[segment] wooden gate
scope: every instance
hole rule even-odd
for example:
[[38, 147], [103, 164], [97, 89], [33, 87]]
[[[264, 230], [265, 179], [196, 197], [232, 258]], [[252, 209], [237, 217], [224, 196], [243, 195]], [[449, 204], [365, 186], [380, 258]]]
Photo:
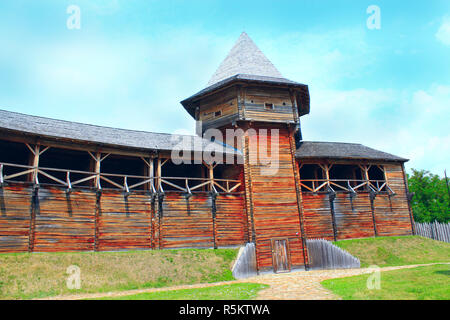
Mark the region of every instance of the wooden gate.
[[272, 256], [274, 272], [278, 273], [285, 272], [290, 272], [291, 266], [289, 251], [289, 243], [287, 238], [275, 238], [271, 240], [272, 248]]

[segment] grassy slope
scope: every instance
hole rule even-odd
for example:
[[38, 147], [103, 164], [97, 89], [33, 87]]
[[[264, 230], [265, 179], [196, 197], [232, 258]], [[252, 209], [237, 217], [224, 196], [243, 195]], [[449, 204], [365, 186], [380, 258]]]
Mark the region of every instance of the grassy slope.
[[439, 300], [450, 300], [450, 265], [432, 265], [434, 266], [418, 267], [416, 268], [382, 272], [381, 275], [380, 289], [367, 290], [367, 280], [370, 275], [363, 275], [337, 279], [326, 280], [321, 283], [324, 287], [332, 291], [346, 300], [422, 300], [426, 299]]
[[362, 268], [370, 265], [389, 266], [415, 264], [422, 264], [438, 262], [450, 262], [450, 244], [433, 240], [418, 236], [404, 236], [402, 237], [383, 237], [347, 240], [339, 241], [335, 242], [336, 245], [349, 252], [360, 259]]
[[267, 285], [251, 283], [240, 283], [238, 284], [234, 284], [194, 289], [188, 289], [165, 291], [138, 294], [125, 296], [113, 297], [106, 297], [98, 300], [247, 300], [254, 299], [257, 295], [259, 291], [268, 287]]
[[[201, 250], [185, 249], [183, 250], [163, 250], [143, 251], [64, 253], [0, 254], [0, 299], [27, 299], [66, 294], [116, 291], [143, 288], [162, 287], [183, 284], [189, 284], [233, 280], [230, 267], [237, 254], [237, 249], [207, 249]], [[78, 265], [81, 270], [81, 290], [68, 290], [66, 283], [68, 276], [66, 270], [71, 265]]]

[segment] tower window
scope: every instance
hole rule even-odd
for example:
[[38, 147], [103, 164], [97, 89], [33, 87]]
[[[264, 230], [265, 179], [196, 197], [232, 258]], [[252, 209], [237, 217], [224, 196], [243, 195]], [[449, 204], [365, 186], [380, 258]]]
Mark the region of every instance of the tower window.
[[265, 109], [270, 110], [274, 109], [274, 104], [272, 103], [265, 103]]

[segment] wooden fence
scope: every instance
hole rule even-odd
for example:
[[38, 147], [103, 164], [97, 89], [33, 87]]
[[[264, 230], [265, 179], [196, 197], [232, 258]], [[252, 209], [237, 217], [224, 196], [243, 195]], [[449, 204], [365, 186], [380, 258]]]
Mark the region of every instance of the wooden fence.
[[240, 249], [237, 260], [233, 266], [232, 271], [233, 276], [237, 279], [241, 279], [251, 277], [257, 275], [256, 260], [256, 249], [254, 243], [248, 243]]
[[430, 223], [415, 223], [416, 236], [417, 235], [421, 236], [444, 242], [450, 243], [450, 223], [445, 224], [441, 223], [434, 221], [436, 222]]
[[322, 239], [307, 239], [307, 245], [309, 256], [309, 265], [311, 269], [337, 269], [356, 268], [360, 268], [360, 260], [355, 257], [348, 252], [336, 246], [329, 241]]
[[156, 195], [134, 192], [127, 194], [121, 191], [104, 190], [101, 192], [88, 189], [75, 189], [68, 193], [66, 188], [42, 186], [38, 188], [22, 184], [10, 184], [0, 187], [0, 252], [53, 252], [76, 251], [106, 251], [173, 248], [209, 248], [237, 246], [247, 242], [247, 220], [244, 209], [244, 199], [242, 194], [197, 192], [190, 196], [185, 193], [174, 191]]

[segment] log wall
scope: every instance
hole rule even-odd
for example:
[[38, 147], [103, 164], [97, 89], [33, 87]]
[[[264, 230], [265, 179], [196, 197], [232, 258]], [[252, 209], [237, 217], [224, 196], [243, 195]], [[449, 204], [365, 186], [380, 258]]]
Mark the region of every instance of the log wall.
[[302, 203], [304, 218], [306, 237], [310, 239], [313, 238], [322, 238], [328, 240], [333, 240], [333, 231], [331, 211], [329, 196], [326, 194], [319, 194], [315, 195], [311, 193], [304, 192], [302, 195]]
[[[317, 238], [322, 238], [333, 241], [336, 233], [336, 239], [361, 238], [375, 236], [392, 236], [409, 235], [413, 234], [411, 212], [409, 208], [403, 170], [401, 165], [384, 165], [387, 182], [396, 195], [384, 193], [377, 194], [372, 203], [369, 192], [359, 192], [353, 197], [347, 192], [338, 192], [333, 202], [333, 213], [330, 200], [330, 195], [326, 193], [315, 194], [308, 192], [302, 192], [302, 207], [304, 214], [306, 236], [310, 239]], [[334, 213], [334, 227], [333, 224], [333, 215]]]
[[97, 227], [98, 231], [97, 240], [97, 249], [100, 251], [111, 251], [127, 249], [152, 249], [152, 225], [151, 221], [153, 213], [151, 203], [151, 199], [148, 195], [136, 194], [131, 194], [127, 196], [120, 192], [103, 192], [98, 198], [98, 210]]
[[127, 195], [121, 192], [105, 191], [98, 193], [93, 190], [79, 190], [68, 193], [63, 188], [49, 187], [42, 187], [36, 190], [28, 186], [10, 184], [0, 188], [0, 252], [22, 252], [105, 251], [200, 247], [204, 248], [237, 246], [245, 244], [247, 240], [247, 225], [244, 204], [244, 196], [238, 193], [232, 194], [218, 194], [216, 198], [215, 215], [213, 215], [213, 197], [208, 193], [197, 193], [186, 199], [185, 195], [177, 192], [168, 192], [160, 203], [157, 198], [141, 193], [131, 193]]
[[81, 192], [66, 193], [65, 190], [56, 188], [42, 188], [36, 191], [37, 196], [36, 211], [34, 219], [34, 239], [32, 251], [43, 252], [66, 251], [89, 251], [94, 249], [95, 235], [95, 217], [96, 195], [92, 192]]
[[[121, 192], [105, 191], [99, 194], [92, 190], [79, 190], [68, 193], [63, 188], [51, 187], [42, 187], [36, 190], [29, 186], [21, 184], [9, 184], [0, 188], [0, 252], [104, 251], [198, 247], [204, 248], [238, 246], [250, 241], [255, 236], [259, 269], [272, 267], [271, 238], [288, 237], [292, 266], [300, 266], [304, 263], [298, 206], [292, 164], [289, 152], [288, 131], [280, 130], [280, 147], [279, 170], [275, 175], [269, 176], [262, 174], [258, 165], [250, 164], [246, 169], [246, 185], [247, 199], [241, 194], [220, 194], [214, 199], [210, 193], [197, 193], [188, 198], [177, 192], [168, 192], [163, 199], [139, 193], [125, 194]], [[360, 191], [354, 198], [345, 192], [338, 192], [333, 202], [334, 214], [334, 224], [329, 195], [325, 193], [314, 194], [307, 192], [302, 193], [301, 207], [306, 237], [333, 240], [336, 233], [337, 239], [358, 238], [374, 236], [395, 236], [412, 234], [412, 220], [407, 200], [407, 191], [401, 165], [385, 165], [386, 178], [395, 195], [379, 194], [371, 201], [369, 193]]]
[[27, 252], [29, 248], [30, 232], [30, 221], [32, 206], [32, 188], [15, 186], [17, 187], [0, 188], [0, 252]]
[[[291, 98], [288, 90], [270, 88], [248, 87], [245, 91], [244, 110], [245, 120], [276, 122], [295, 122], [296, 120], [294, 114]], [[272, 103], [274, 108], [269, 110], [265, 108], [265, 103]]]
[[379, 236], [392, 236], [409, 235], [413, 233], [413, 217], [412, 217], [407, 198], [407, 191], [405, 183], [404, 173], [401, 165], [385, 165], [386, 178], [389, 185], [396, 194], [390, 197], [386, 195], [377, 195], [374, 202], [375, 219]]
[[[245, 176], [249, 201], [249, 207], [252, 216], [256, 245], [257, 266], [259, 270], [272, 268], [272, 253], [271, 240], [275, 238], [287, 238], [289, 243], [289, 258], [293, 267], [300, 267], [304, 265], [304, 259], [299, 216], [294, 170], [293, 157], [290, 143], [291, 135], [286, 127], [279, 126], [279, 136], [278, 143], [279, 159], [278, 169], [269, 176], [265, 170], [269, 167], [258, 157], [260, 145], [267, 146], [267, 151], [271, 150], [271, 136], [252, 135], [248, 136], [248, 141], [245, 145], [245, 154], [247, 170]], [[266, 124], [262, 128], [267, 128]], [[253, 148], [249, 146], [258, 146]]]
[[335, 218], [337, 234], [337, 239], [362, 238], [375, 236], [372, 213], [371, 210], [370, 197], [368, 193], [359, 193], [353, 197], [348, 193], [338, 193], [334, 201]]

